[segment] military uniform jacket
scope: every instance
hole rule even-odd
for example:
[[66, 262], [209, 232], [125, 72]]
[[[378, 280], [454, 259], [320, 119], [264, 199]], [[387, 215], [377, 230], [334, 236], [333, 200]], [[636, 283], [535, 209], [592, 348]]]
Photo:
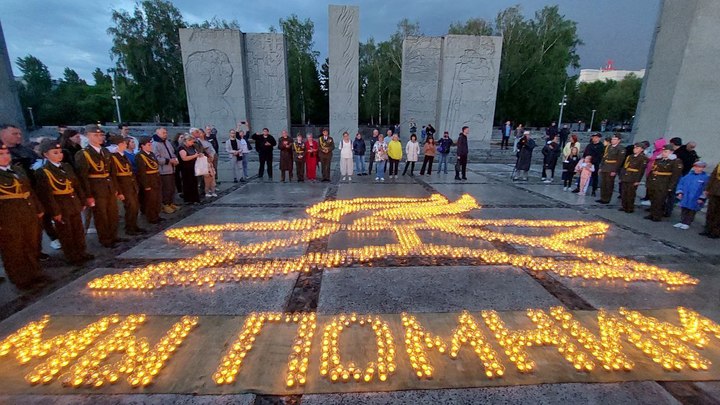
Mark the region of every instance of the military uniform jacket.
[[110, 157], [111, 153], [106, 148], [101, 148], [99, 154], [90, 144], [87, 147], [76, 154], [75, 159], [77, 170], [77, 176], [79, 180], [86, 198], [109, 198], [115, 195], [117, 188], [115, 181], [114, 171]]
[[80, 183], [71, 166], [67, 163], [62, 163], [59, 167], [47, 161], [41, 168], [35, 171], [35, 176], [37, 180], [37, 186], [38, 197], [44, 208], [46, 215], [53, 217], [60, 215], [67, 217], [73, 214], [77, 214], [81, 212], [85, 200]]
[[128, 195], [132, 193], [137, 194], [138, 190], [131, 164], [124, 154], [112, 153], [111, 156], [112, 167], [118, 188], [118, 192], [124, 195]]
[[319, 146], [319, 155], [321, 159], [325, 157], [332, 156], [332, 153], [335, 148], [334, 140], [329, 135], [326, 141], [322, 135], [318, 140]]
[[305, 161], [306, 143], [302, 142], [299, 143], [296, 141], [292, 143], [292, 151], [295, 161], [300, 162], [301, 162]]
[[642, 177], [647, 165], [648, 161], [647, 157], [643, 152], [638, 155], [631, 155], [627, 157], [624, 166], [624, 170], [621, 175], [621, 182], [632, 183], [637, 183], [641, 181]]
[[159, 190], [160, 184], [159, 163], [152, 152], [148, 154], [141, 150], [136, 156], [137, 174], [137, 178], [139, 185], [143, 190], [148, 188]]
[[678, 165], [676, 161], [669, 159], [657, 159], [654, 163], [647, 180], [647, 189], [671, 191], [675, 189], [681, 175], [682, 170], [682, 166]]
[[715, 167], [715, 169], [711, 174], [706, 188], [706, 192], [708, 196], [713, 196], [720, 197], [720, 164]]
[[605, 149], [600, 167], [601, 172], [611, 173], [613, 172], [618, 173], [620, 169], [625, 161], [625, 149], [619, 145], [616, 146], [608, 145]]
[[0, 169], [0, 231], [12, 230], [18, 216], [23, 215], [35, 215], [43, 213], [42, 207], [31, 187], [30, 179], [22, 168], [18, 166], [11, 166], [12, 173]]

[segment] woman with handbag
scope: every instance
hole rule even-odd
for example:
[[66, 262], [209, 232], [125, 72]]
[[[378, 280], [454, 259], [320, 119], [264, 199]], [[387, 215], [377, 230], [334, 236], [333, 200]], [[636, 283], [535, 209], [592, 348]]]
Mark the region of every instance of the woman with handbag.
[[196, 140], [191, 134], [184, 134], [180, 139], [179, 145], [180, 167], [182, 177], [183, 193], [183, 200], [187, 203], [199, 203], [200, 201], [197, 179], [195, 169], [196, 160], [200, 157], [205, 155], [198, 153], [194, 145]]

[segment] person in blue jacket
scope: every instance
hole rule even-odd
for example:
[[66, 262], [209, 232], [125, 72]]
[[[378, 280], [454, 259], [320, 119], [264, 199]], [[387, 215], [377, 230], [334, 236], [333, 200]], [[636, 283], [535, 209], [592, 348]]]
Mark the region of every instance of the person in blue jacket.
[[680, 201], [681, 213], [681, 221], [673, 226], [684, 230], [690, 229], [689, 228], [695, 217], [697, 211], [701, 210], [705, 203], [706, 198], [704, 191], [709, 180], [708, 174], [704, 172], [706, 166], [705, 162], [699, 161], [694, 163], [692, 170], [686, 175], [682, 177], [677, 186], [676, 191], [676, 198]]

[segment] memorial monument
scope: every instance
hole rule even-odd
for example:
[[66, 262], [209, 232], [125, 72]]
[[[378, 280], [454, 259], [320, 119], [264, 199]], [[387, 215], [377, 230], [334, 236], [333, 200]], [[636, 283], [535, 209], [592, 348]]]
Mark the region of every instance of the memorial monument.
[[490, 141], [494, 116], [502, 43], [502, 37], [482, 36], [447, 35], [443, 37], [409, 37], [404, 40], [401, 95], [401, 134], [408, 134], [410, 121], [416, 122], [419, 131], [422, 126], [430, 123], [441, 133], [446, 130], [453, 134], [459, 133], [462, 126], [471, 126], [472, 139]]
[[290, 128], [289, 91], [285, 39], [282, 33], [245, 33], [231, 29], [180, 29], [180, 35], [187, 97], [191, 126], [200, 127], [213, 123], [221, 134], [235, 127], [238, 122], [248, 120], [255, 132], [267, 126], [272, 134], [278, 134], [281, 130]]
[[359, 6], [343, 6], [329, 5], [329, 118], [330, 134], [336, 138], [346, 131], [353, 135], [358, 131], [358, 105], [359, 57]]
[[699, 146], [698, 150], [703, 159], [713, 164], [720, 161], [720, 149], [718, 143], [717, 119], [720, 103], [720, 83], [713, 73], [720, 64], [720, 44], [717, 40], [720, 35], [720, 3], [716, 0], [663, 0], [650, 52], [633, 127], [634, 139], [652, 141], [660, 137], [670, 138], [678, 136], [685, 142], [696, 141]]
[[19, 98], [17, 89], [7, 48], [5, 41], [1, 23], [0, 24], [0, 123], [6, 123], [25, 127], [25, 123]]

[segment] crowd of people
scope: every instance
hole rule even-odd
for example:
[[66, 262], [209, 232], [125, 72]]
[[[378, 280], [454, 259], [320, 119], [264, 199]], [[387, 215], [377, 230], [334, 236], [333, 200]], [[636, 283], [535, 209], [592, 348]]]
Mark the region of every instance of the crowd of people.
[[[652, 150], [649, 142], [644, 141], [625, 146], [621, 146], [622, 136], [619, 132], [603, 140], [600, 133], [592, 133], [590, 143], [583, 148], [575, 133], [566, 138], [552, 126], [546, 130], [546, 138], [542, 148], [543, 162], [541, 182], [548, 184], [553, 182], [558, 161], [562, 157], [562, 172], [563, 190], [585, 195], [589, 192], [594, 197], [600, 188], [599, 204], [610, 204], [617, 182], [621, 204], [619, 210], [630, 214], [636, 209], [636, 190], [645, 176], [646, 194], [640, 205], [648, 206], [646, 219], [659, 223], [663, 217], [670, 217], [676, 204], [681, 207], [680, 221], [673, 226], [687, 231], [698, 212], [707, 204], [707, 220], [705, 228], [701, 235], [715, 239], [720, 237], [720, 164], [710, 174], [706, 174], [707, 164], [697, 155], [695, 142], [682, 143], [682, 139], [677, 137], [667, 141], [663, 138], [656, 140]], [[516, 143], [517, 159], [512, 181], [528, 181], [528, 174], [532, 160], [533, 150], [538, 147], [530, 132], [523, 130], [523, 134]], [[503, 133], [504, 138], [510, 127], [508, 122]], [[503, 140], [502, 149], [510, 140]]]
[[[455, 167], [455, 181], [467, 180], [467, 164], [469, 127], [463, 127], [456, 140], [451, 139], [447, 130], [439, 140], [434, 139], [434, 127], [431, 132], [425, 127], [421, 130], [422, 146], [416, 132], [411, 129], [410, 138], [403, 147], [398, 135], [393, 129], [388, 129], [385, 135], [374, 129], [368, 146], [359, 131], [352, 140], [349, 132], [343, 132], [340, 142], [335, 141], [326, 128], [322, 128], [320, 136], [316, 140], [313, 133], [297, 133], [294, 139], [284, 129], [277, 140], [265, 127], [261, 133], [255, 133], [249, 136], [250, 128], [248, 122], [242, 122], [234, 129], [230, 130], [226, 148], [230, 156], [235, 181], [245, 181], [247, 177], [247, 155], [251, 149], [250, 141], [254, 142], [260, 161], [257, 175], [261, 180], [267, 175], [268, 179], [273, 180], [273, 150], [279, 149], [279, 165], [281, 182], [292, 181], [294, 173], [298, 182], [310, 181], [330, 182], [333, 155], [337, 149], [340, 155], [340, 165], [341, 181], [352, 181], [353, 176], [372, 176], [374, 166], [375, 181], [384, 183], [387, 173], [388, 179], [397, 179], [401, 160], [405, 162], [402, 175], [414, 176], [416, 167], [422, 153], [423, 161], [419, 174], [424, 176], [432, 174], [435, 157], [439, 156], [437, 173], [448, 173], [447, 164], [451, 146], [457, 146], [457, 161]], [[365, 158], [366, 153], [368, 157], [366, 171]], [[318, 177], [318, 166], [321, 170]]]
[[[217, 132], [213, 126], [193, 128], [170, 139], [166, 127], [157, 128], [153, 136], [130, 137], [128, 125], [121, 124], [115, 133], [107, 134], [101, 126], [92, 124], [85, 127], [83, 142], [78, 131], [59, 126], [59, 135], [31, 145], [23, 144], [22, 130], [12, 125], [0, 125], [0, 252], [7, 276], [19, 289], [32, 288], [47, 282], [39, 262], [50, 258], [42, 250], [42, 233], [47, 234], [52, 248], [61, 249], [69, 264], [80, 265], [95, 257], [87, 251], [86, 236], [93, 229], [101, 245], [110, 249], [126, 239], [118, 237], [119, 205], [123, 206], [125, 235], [133, 236], [147, 233], [137, 224], [140, 213], [150, 225], [163, 221], [161, 213], [171, 214], [180, 208], [175, 202], [177, 193], [186, 204], [197, 204], [203, 199], [217, 197], [219, 146]], [[620, 184], [621, 211], [634, 212], [637, 187], [645, 175], [647, 192], [643, 204], [650, 205], [647, 219], [657, 221], [669, 216], [677, 203], [681, 208], [681, 220], [675, 227], [688, 230], [698, 211], [708, 204], [707, 223], [702, 235], [720, 238], [720, 165], [709, 176], [705, 171], [707, 165], [698, 158], [693, 141], [684, 146], [679, 138], [656, 140], [651, 153], [648, 141], [622, 147], [619, 133], [601, 143], [601, 133], [593, 134], [590, 143], [583, 149], [575, 134], [566, 137], [551, 127], [542, 148], [543, 162], [542, 181], [552, 184], [558, 161], [562, 158], [563, 191], [600, 193], [599, 203], [610, 204], [617, 178]], [[279, 149], [280, 181], [330, 181], [333, 152], [339, 150], [341, 181], [352, 181], [352, 176], [374, 176], [377, 182], [398, 178], [402, 160], [405, 164], [401, 174], [413, 176], [422, 153], [421, 177], [432, 175], [436, 155], [438, 159], [436, 174], [446, 173], [451, 147], [456, 146], [455, 181], [467, 180], [468, 136], [471, 129], [464, 126], [454, 141], [446, 130], [436, 141], [432, 126], [423, 127], [420, 141], [415, 127], [404, 147], [393, 128], [384, 135], [375, 129], [368, 145], [358, 132], [353, 140], [347, 131], [337, 143], [324, 128], [316, 141], [312, 133], [297, 133], [294, 139], [284, 130], [276, 140], [267, 128], [251, 135], [249, 122], [241, 122], [229, 132], [224, 148], [230, 159], [234, 182], [249, 181], [248, 161], [253, 149], [259, 156], [258, 177], [272, 179], [274, 150]], [[538, 146], [529, 132], [518, 126], [522, 133], [514, 143], [518, 158], [513, 179], [527, 182], [534, 149]], [[503, 148], [509, 147], [509, 140], [503, 140]]]
[[[170, 214], [180, 209], [175, 200], [177, 193], [186, 204], [197, 204], [203, 199], [217, 197], [219, 145], [216, 129], [211, 125], [204, 128], [192, 128], [186, 133], [177, 133], [171, 141], [166, 127], [158, 127], [153, 136], [130, 137], [128, 124], [120, 124], [114, 133], [108, 133], [99, 125], [87, 125], [83, 132], [58, 126], [58, 136], [24, 144], [22, 130], [16, 126], [2, 124], [0, 128], [0, 253], [7, 277], [17, 288], [26, 289], [44, 285], [49, 279], [43, 274], [40, 263], [50, 258], [42, 249], [43, 232], [49, 237], [51, 248], [61, 250], [68, 263], [79, 266], [95, 257], [87, 251], [86, 235], [95, 232], [102, 247], [111, 248], [126, 240], [118, 235], [120, 204], [123, 208], [125, 235], [142, 235], [148, 232], [137, 224], [141, 213], [149, 224], [156, 224], [164, 220], [160, 213]], [[273, 150], [279, 148], [281, 181], [292, 181], [295, 174], [297, 181], [330, 181], [333, 152], [339, 150], [342, 181], [351, 181], [353, 175], [372, 175], [375, 166], [375, 181], [398, 177], [399, 165], [405, 155], [404, 175], [414, 176], [421, 149], [415, 132], [403, 149], [397, 134], [397, 128], [388, 130], [386, 138], [375, 129], [368, 148], [359, 132], [352, 141], [348, 132], [344, 133], [338, 145], [325, 128], [316, 141], [312, 133], [298, 134], [294, 140], [283, 130], [277, 140], [266, 129], [250, 135], [250, 123], [242, 122], [230, 132], [224, 148], [231, 161], [234, 183], [249, 180], [248, 165], [249, 155], [254, 148], [259, 158], [258, 176], [273, 178]], [[458, 146], [457, 180], [466, 180], [468, 127], [464, 127], [454, 142], [446, 131], [437, 143], [433, 138], [433, 132], [424, 127], [424, 157], [420, 175], [431, 175], [435, 156], [440, 155], [438, 171], [447, 173], [447, 161], [451, 146]], [[364, 156], [370, 155], [366, 172]]]

